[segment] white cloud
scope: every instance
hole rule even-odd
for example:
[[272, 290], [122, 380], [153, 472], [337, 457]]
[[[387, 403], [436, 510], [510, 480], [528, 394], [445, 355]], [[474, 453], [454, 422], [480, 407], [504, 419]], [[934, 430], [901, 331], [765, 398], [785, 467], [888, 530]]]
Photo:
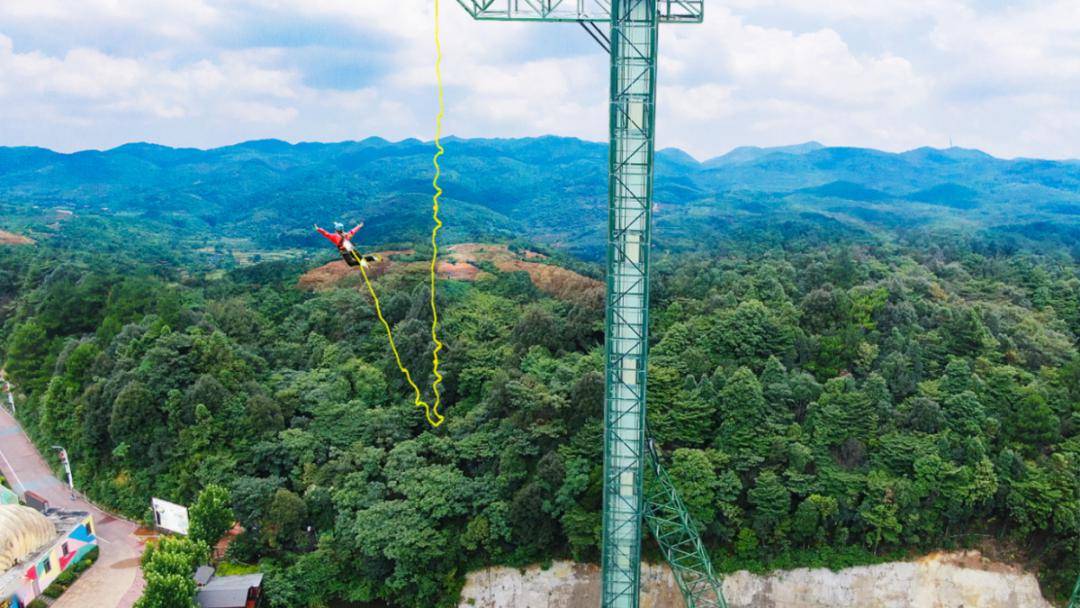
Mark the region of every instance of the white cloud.
[[[4, 0], [0, 6], [0, 144], [36, 144], [65, 149], [149, 139], [168, 144], [211, 146], [249, 137], [332, 140], [370, 136], [430, 138], [434, 128], [433, 3], [429, 0], [306, 0]], [[999, 155], [1080, 157], [1080, 60], [1080, 4], [1073, 0], [1050, 0], [1005, 6], [972, 0], [732, 0], [721, 4], [710, 2], [704, 25], [664, 26], [661, 41], [659, 141], [707, 157], [742, 144], [771, 145], [818, 139], [827, 144], [871, 146], [895, 150], [955, 140]], [[468, 136], [509, 136], [551, 133], [603, 140], [607, 124], [608, 61], [576, 27], [545, 24], [475, 23], [451, 0], [442, 0], [443, 67], [448, 100], [447, 132]], [[319, 54], [338, 57], [334, 65], [320, 65]], [[356, 82], [330, 89], [313, 82]], [[319, 81], [320, 68], [342, 71]]]
[[775, 145], [817, 139], [830, 143], [898, 148], [924, 144], [908, 136], [883, 127], [887, 119], [895, 121], [926, 103], [932, 83], [909, 59], [889, 52], [877, 54], [855, 52], [837, 31], [826, 27], [802, 32], [751, 24], [743, 17], [721, 9], [713, 9], [702, 26], [666, 29], [660, 45], [664, 56], [660, 102], [660, 136], [664, 145], [682, 146], [698, 156], [710, 156], [740, 144]]
[[126, 28], [176, 41], [200, 39], [200, 31], [218, 24], [222, 18], [221, 11], [211, 5], [210, 0], [79, 0], [75, 2], [68, 0], [4, 0], [0, 5], [0, 23], [26, 24], [36, 22], [54, 25], [63, 24], [64, 28], [58, 31], [58, 35], [93, 33], [103, 24], [114, 28]]
[[960, 0], [831, 0], [824, 2], [817, 0], [726, 0], [725, 7], [740, 12], [770, 10], [794, 13], [828, 22], [835, 22], [839, 20], [900, 23], [921, 19], [929, 16], [954, 15], [959, 12], [968, 10], [966, 3]]

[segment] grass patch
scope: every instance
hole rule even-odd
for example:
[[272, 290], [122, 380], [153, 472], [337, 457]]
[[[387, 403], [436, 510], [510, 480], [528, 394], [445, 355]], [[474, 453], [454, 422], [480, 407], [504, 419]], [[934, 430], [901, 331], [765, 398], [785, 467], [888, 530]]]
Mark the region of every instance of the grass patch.
[[223, 561], [217, 567], [216, 576], [235, 576], [255, 574], [259, 572], [259, 565], [254, 565], [242, 564], [233, 562]]

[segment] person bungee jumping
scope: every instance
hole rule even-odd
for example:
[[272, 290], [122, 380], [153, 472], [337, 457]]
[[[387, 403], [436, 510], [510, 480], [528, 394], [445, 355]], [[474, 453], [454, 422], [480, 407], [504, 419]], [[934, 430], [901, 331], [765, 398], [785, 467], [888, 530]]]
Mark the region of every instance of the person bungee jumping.
[[362, 256], [357, 254], [354, 246], [351, 240], [356, 233], [364, 226], [363, 221], [347, 232], [345, 231], [344, 226], [341, 222], [334, 222], [334, 232], [330, 232], [320, 227], [316, 224], [315, 229], [322, 235], [334, 244], [346, 263], [350, 266], [356, 266], [361, 265], [366, 267], [368, 263], [378, 261], [378, 256], [366, 255]]

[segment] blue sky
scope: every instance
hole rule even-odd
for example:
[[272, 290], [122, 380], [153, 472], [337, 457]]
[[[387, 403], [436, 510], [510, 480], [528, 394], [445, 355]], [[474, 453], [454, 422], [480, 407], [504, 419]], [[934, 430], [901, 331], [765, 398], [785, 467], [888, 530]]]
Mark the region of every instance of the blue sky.
[[[336, 141], [377, 135], [391, 139], [433, 136], [432, 0], [3, 0], [0, 4], [0, 145], [38, 145], [66, 151], [148, 141], [176, 146], [210, 147], [271, 136], [292, 141]], [[1080, 158], [1080, 3], [1075, 0], [1016, 1], [980, 0], [728, 0], [708, 2], [706, 24], [663, 28], [658, 145], [679, 147], [703, 159], [742, 145], [784, 145], [809, 140], [898, 151], [925, 145], [976, 147], [1002, 157]], [[553, 133], [595, 140], [606, 139], [607, 59], [576, 25], [473, 23], [453, 0], [442, 0], [448, 111], [446, 132], [466, 137], [510, 137]]]

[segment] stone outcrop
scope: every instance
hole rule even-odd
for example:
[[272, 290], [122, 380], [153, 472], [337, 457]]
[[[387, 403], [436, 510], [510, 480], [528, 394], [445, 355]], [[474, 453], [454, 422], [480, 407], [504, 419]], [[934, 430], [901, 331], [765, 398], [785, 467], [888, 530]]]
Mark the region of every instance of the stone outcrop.
[[[1042, 596], [1035, 577], [1017, 568], [986, 560], [976, 551], [932, 554], [918, 560], [852, 568], [835, 572], [825, 569], [799, 569], [762, 576], [741, 572], [730, 575], [724, 581], [725, 596], [730, 608], [1053, 608]], [[460, 602], [460, 608], [595, 608], [599, 603], [599, 571], [595, 565], [556, 562], [546, 570], [534, 567], [522, 571], [510, 568], [492, 568], [470, 574]], [[666, 566], [646, 565], [642, 573], [642, 608], [680, 608], [684, 605], [670, 572]]]

